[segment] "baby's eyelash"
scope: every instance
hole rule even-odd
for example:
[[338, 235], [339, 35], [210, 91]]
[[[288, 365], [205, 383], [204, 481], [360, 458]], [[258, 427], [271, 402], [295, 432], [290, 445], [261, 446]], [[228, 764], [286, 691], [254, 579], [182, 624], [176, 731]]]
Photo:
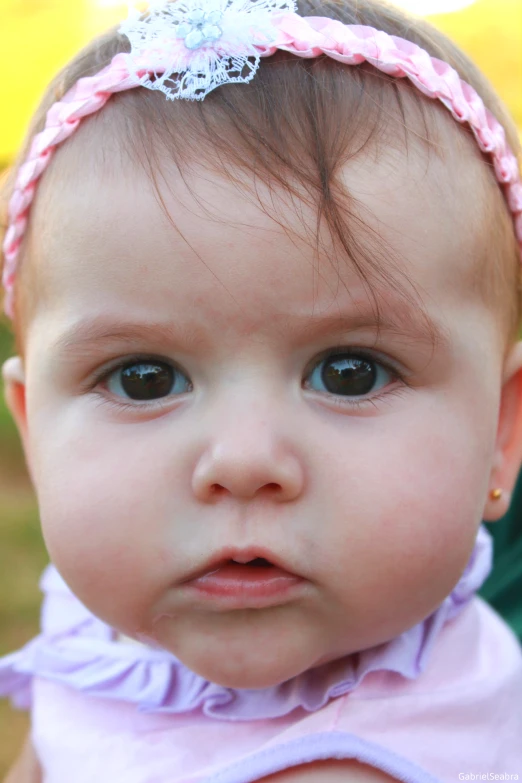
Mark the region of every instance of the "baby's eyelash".
[[[400, 383], [402, 388], [410, 386], [405, 373], [394, 364], [379, 353], [370, 350], [341, 345], [332, 347], [328, 349], [313, 360], [308, 366], [305, 377], [309, 379], [313, 373], [312, 369], [318, 367], [327, 360], [333, 361], [337, 358], [347, 357], [365, 361], [384, 370], [393, 380]], [[345, 407], [359, 408], [373, 401], [379, 400], [386, 395], [390, 395], [392, 391], [397, 391], [397, 389], [387, 389], [388, 384], [382, 391], [370, 392], [371, 396], [365, 395], [358, 396], [342, 395], [337, 395], [332, 392], [322, 392], [328, 399], [330, 404], [339, 407]], [[306, 388], [310, 388], [308, 383]]]
[[108, 406], [114, 410], [125, 412], [133, 411], [135, 414], [138, 410], [142, 415], [148, 412], [159, 414], [164, 410], [169, 409], [172, 405], [172, 397], [159, 398], [151, 402], [142, 402], [138, 405], [128, 402], [124, 402], [122, 398], [109, 398], [98, 395], [96, 402], [96, 407], [103, 407]]
[[328, 405], [341, 409], [349, 408], [353, 410], [362, 410], [371, 406], [377, 410], [379, 406], [388, 400], [404, 395], [406, 390], [407, 383], [397, 388], [387, 389], [371, 397], [363, 397], [359, 399], [355, 398], [345, 398], [333, 395], [328, 395]]
[[365, 348], [360, 348], [348, 345], [339, 345], [327, 349], [318, 356], [314, 358], [313, 363], [308, 366], [314, 366], [328, 358], [334, 358], [340, 355], [357, 357], [364, 360], [378, 364], [391, 374], [406, 383], [404, 373], [392, 362], [378, 352]]
[[138, 355], [130, 355], [98, 370], [88, 379], [85, 385], [87, 389], [92, 389], [105, 381], [107, 381], [112, 374], [128, 366], [144, 363], [161, 363], [172, 367], [173, 369], [178, 370], [177, 365], [168, 358], [157, 355]]
[[[344, 345], [337, 345], [329, 348], [313, 359], [304, 372], [303, 387], [327, 399], [328, 405], [341, 409], [361, 410], [370, 406], [376, 407], [383, 400], [403, 391], [409, 385], [403, 372], [392, 363], [376, 352]], [[151, 412], [159, 413], [170, 408], [174, 400], [194, 389], [189, 378], [177, 364], [171, 360], [160, 356], [137, 354], [128, 356], [100, 369], [88, 382], [86, 390], [93, 391], [98, 387], [105, 385], [105, 394], [98, 393], [98, 405], [109, 405], [116, 410], [146, 413]], [[365, 361], [385, 372], [391, 380], [382, 387], [359, 394], [340, 394], [327, 389], [323, 391], [311, 388], [310, 379], [325, 360], [333, 361], [343, 358]], [[170, 368], [181, 377], [188, 381], [189, 390], [179, 393], [169, 393], [149, 400], [130, 397], [114, 394], [107, 386], [111, 378], [120, 371], [135, 365], [157, 363]]]

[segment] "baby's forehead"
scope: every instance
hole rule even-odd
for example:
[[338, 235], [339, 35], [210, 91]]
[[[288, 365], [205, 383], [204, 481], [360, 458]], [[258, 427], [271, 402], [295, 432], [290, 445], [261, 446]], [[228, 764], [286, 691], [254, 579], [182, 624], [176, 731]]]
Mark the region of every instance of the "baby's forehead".
[[[169, 117], [172, 127], [152, 125], [139, 112], [140, 100], [131, 92], [114, 99], [100, 112], [82, 123], [78, 131], [57, 149], [50, 167], [40, 182], [31, 223], [31, 228], [46, 206], [58, 206], [72, 198], [81, 199], [85, 186], [92, 181], [101, 189], [117, 181], [141, 184], [143, 171], [154, 188], [171, 187], [194, 168], [224, 176], [255, 195], [263, 203], [270, 200], [272, 193], [286, 191], [309, 204], [309, 194], [299, 180], [299, 166], [294, 170], [281, 162], [279, 167], [268, 158], [242, 168], [232, 156], [234, 141], [225, 120], [221, 132], [200, 138], [181, 126], [175, 110]], [[428, 179], [434, 194], [454, 195], [463, 211], [468, 207], [471, 215], [480, 213], [480, 208], [492, 191], [496, 196], [499, 190], [490, 166], [485, 162], [469, 132], [455, 122], [444, 108], [433, 101], [421, 101], [409, 90], [404, 90], [400, 113], [386, 111], [375, 129], [361, 127], [348, 139], [336, 141], [336, 160], [329, 161], [332, 184], [339, 179], [350, 192], [350, 172], [364, 170], [370, 179], [373, 170], [385, 186], [384, 176], [411, 181], [412, 188]], [[321, 164], [314, 157], [316, 150], [308, 148], [303, 140], [290, 136], [282, 142], [305, 164], [304, 157], [311, 158], [318, 170]], [[230, 158], [223, 154], [222, 139], [229, 135]], [[182, 142], [170, 143], [185, 132]], [[163, 96], [153, 96], [165, 103]], [[483, 225], [480, 216], [477, 225]]]
[[[336, 173], [337, 184], [333, 191], [351, 236], [344, 249], [334, 242], [325, 224], [317, 233], [317, 204], [300, 182], [271, 182], [270, 171], [244, 171], [205, 151], [205, 164], [198, 167], [193, 159], [173, 161], [167, 147], [152, 149], [117, 105], [82, 125], [76, 135], [60, 148], [48, 172], [43, 177], [32, 214], [30, 246], [37, 256], [36, 264], [47, 302], [74, 276], [94, 274], [94, 255], [110, 247], [113, 258], [140, 246], [142, 254], [158, 246], [163, 223], [169, 221], [173, 236], [193, 232], [196, 243], [201, 241], [201, 219], [243, 227], [244, 244], [239, 233], [229, 232], [227, 252], [233, 267], [236, 254], [248, 252], [249, 232], [264, 232], [268, 242], [277, 241], [279, 248], [297, 241], [323, 249], [321, 273], [325, 276], [350, 267], [341, 256], [351, 256], [348, 261], [366, 265], [376, 283], [406, 277], [411, 291], [424, 285], [424, 277], [416, 274], [442, 256], [453, 259], [439, 270], [440, 276], [450, 275], [456, 288], [466, 288], [473, 275], [477, 254], [481, 252], [489, 197], [498, 197], [499, 189], [492, 177], [471, 139], [442, 109], [435, 109], [429, 129], [412, 108], [406, 119], [408, 128], [398, 126], [380, 134], [364, 147], [344, 156]], [[215, 248], [204, 246], [202, 262], [211, 265]], [[109, 257], [103, 274], [112, 274]], [[139, 267], [139, 274], [146, 275], [146, 262]]]

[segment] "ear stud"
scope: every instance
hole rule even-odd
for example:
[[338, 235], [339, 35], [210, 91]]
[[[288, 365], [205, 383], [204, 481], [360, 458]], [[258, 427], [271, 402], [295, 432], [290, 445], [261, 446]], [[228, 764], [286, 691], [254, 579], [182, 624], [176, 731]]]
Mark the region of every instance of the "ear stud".
[[490, 490], [490, 499], [494, 501], [499, 500], [502, 496], [502, 489], [498, 488], [497, 488]]

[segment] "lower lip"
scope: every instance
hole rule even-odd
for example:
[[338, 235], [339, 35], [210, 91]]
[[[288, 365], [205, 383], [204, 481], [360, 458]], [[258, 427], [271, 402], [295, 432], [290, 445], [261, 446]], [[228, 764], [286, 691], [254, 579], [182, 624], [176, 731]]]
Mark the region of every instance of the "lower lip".
[[262, 608], [283, 603], [295, 595], [295, 590], [306, 583], [304, 579], [276, 567], [258, 567], [242, 565], [225, 565], [217, 569], [189, 582], [184, 586], [197, 592], [199, 596], [214, 601], [227, 608]]

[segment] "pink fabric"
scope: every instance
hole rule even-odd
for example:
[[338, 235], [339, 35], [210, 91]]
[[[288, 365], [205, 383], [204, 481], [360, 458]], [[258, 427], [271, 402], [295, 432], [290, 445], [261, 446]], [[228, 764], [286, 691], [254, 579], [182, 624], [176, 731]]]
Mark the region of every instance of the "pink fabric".
[[[516, 235], [522, 251], [522, 185], [517, 160], [507, 143], [504, 129], [488, 110], [480, 97], [471, 86], [461, 80], [455, 70], [412, 43], [370, 27], [344, 25], [338, 21], [322, 17], [301, 17], [294, 13], [275, 14], [277, 38], [271, 45], [257, 45], [261, 57], [271, 56], [278, 48], [309, 59], [324, 54], [348, 65], [356, 65], [366, 61], [380, 70], [397, 78], [407, 78], [424, 94], [443, 103], [458, 123], [465, 123], [471, 128], [480, 150], [491, 157], [496, 177], [505, 194], [513, 218]], [[94, 76], [80, 79], [68, 93], [49, 110], [44, 130], [34, 137], [27, 159], [20, 168], [9, 207], [9, 223], [3, 246], [5, 258], [3, 282], [6, 292], [5, 308], [8, 315], [13, 317], [13, 292], [18, 254], [27, 225], [28, 216], [38, 180], [48, 165], [57, 146], [74, 133], [83, 118], [100, 110], [114, 93], [140, 86], [140, 78], [145, 73], [161, 72], [168, 57], [163, 52], [160, 58], [152, 52], [144, 60], [143, 71], [129, 74], [127, 57], [124, 53], [117, 54], [109, 65]]]
[[276, 771], [321, 758], [357, 758], [407, 783], [456, 782], [460, 773], [522, 775], [522, 654], [516, 638], [499, 617], [480, 598], [475, 598], [457, 617], [447, 623], [436, 640], [427, 669], [419, 679], [409, 681], [391, 672], [371, 672], [354, 692], [338, 697], [314, 713], [299, 709], [277, 719], [231, 722], [209, 718], [200, 707], [182, 714], [141, 713], [126, 701], [95, 698], [53, 681], [36, 678], [33, 685], [33, 739], [45, 771], [45, 783], [116, 783], [248, 783]]

